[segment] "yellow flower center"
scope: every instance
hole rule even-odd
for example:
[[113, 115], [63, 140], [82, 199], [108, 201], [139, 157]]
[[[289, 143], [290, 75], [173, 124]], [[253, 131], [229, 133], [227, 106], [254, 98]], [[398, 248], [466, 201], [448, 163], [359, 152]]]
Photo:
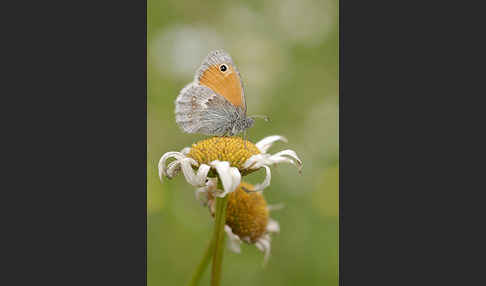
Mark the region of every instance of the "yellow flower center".
[[214, 137], [200, 141], [192, 145], [190, 152], [186, 155], [200, 163], [208, 164], [214, 160], [225, 161], [229, 162], [230, 165], [239, 169], [242, 176], [246, 175], [252, 172], [254, 170], [245, 170], [241, 167], [245, 161], [252, 156], [261, 153], [257, 147], [252, 142], [244, 140], [240, 137], [233, 136], [235, 137]]
[[244, 188], [247, 190], [253, 190], [253, 185], [243, 182], [242, 181], [235, 191], [229, 194], [228, 203], [226, 213], [226, 224], [231, 227], [233, 233], [237, 235], [243, 240], [248, 239], [253, 243], [257, 241], [266, 231], [269, 216], [269, 212], [267, 208], [267, 204], [263, 196], [260, 192], [249, 193], [245, 192]]

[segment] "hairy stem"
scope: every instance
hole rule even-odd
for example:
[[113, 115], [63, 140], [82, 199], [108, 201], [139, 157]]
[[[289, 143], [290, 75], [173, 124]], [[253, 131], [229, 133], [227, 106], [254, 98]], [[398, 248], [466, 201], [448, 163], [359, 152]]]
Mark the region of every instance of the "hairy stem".
[[211, 279], [211, 286], [218, 286], [220, 285], [222, 270], [222, 263], [224, 247], [224, 239], [225, 241], [224, 231], [226, 212], [227, 203], [228, 199], [228, 194], [223, 198], [216, 198], [216, 206], [215, 221], [213, 235], [214, 246]]

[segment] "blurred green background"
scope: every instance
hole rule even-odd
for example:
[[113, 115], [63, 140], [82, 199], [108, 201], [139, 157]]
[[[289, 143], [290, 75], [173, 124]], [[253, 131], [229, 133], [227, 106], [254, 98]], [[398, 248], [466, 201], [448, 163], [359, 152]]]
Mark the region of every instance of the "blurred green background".
[[[160, 182], [158, 178], [157, 162], [166, 151], [178, 151], [205, 137], [201, 135], [182, 134], [175, 123], [174, 102], [180, 90], [193, 79], [194, 73], [210, 50], [222, 48], [229, 52], [240, 71], [245, 87], [248, 114], [264, 114], [270, 116], [271, 122], [258, 121], [248, 132], [249, 141], [256, 142], [266, 136], [276, 134], [287, 136], [289, 143], [276, 143], [268, 152], [273, 153], [286, 149], [295, 150], [305, 164], [301, 177], [295, 167], [287, 164], [272, 168], [272, 185], [263, 192], [269, 204], [284, 203], [286, 208], [270, 213], [280, 224], [281, 232], [272, 237], [272, 252], [268, 265], [262, 268], [263, 256], [253, 245], [242, 245], [242, 254], [235, 254], [226, 249], [224, 258], [222, 285], [338, 285], [338, 163], [338, 0], [320, 1], [307, 0], [299, 1], [214, 1], [148, 0], [148, 54], [147, 175], [148, 199], [147, 203], [148, 217], [147, 276], [149, 285], [185, 285], [200, 259], [211, 236], [212, 222], [207, 210], [194, 198], [194, 188], [187, 184], [182, 175], [168, 181]], [[263, 171], [243, 178], [252, 183], [261, 182]], [[209, 270], [199, 285], [209, 285]]]

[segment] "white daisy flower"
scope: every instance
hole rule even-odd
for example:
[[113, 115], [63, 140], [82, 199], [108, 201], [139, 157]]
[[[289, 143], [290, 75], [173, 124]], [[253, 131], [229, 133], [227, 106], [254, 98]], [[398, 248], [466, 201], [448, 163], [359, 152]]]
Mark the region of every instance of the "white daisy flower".
[[[265, 152], [277, 141], [287, 142], [287, 139], [282, 136], [274, 135], [265, 138], [254, 144], [239, 137], [214, 137], [197, 142], [190, 147], [186, 147], [179, 152], [169, 152], [164, 154], [161, 158], [158, 165], [159, 171], [159, 176], [161, 180], [165, 177], [169, 179], [174, 177], [182, 171], [187, 182], [193, 186], [197, 187], [196, 196], [200, 193], [211, 189], [216, 197], [223, 197], [235, 190], [240, 183], [242, 177], [262, 168], [266, 170], [266, 176], [263, 182], [254, 186], [252, 190], [256, 192], [262, 191], [270, 185], [271, 175], [270, 166], [279, 163], [289, 163], [295, 165], [301, 172], [302, 162], [294, 151], [290, 150], [281, 151], [273, 155]], [[223, 190], [217, 190], [217, 177], [221, 182]], [[168, 163], [169, 158], [174, 160]]]

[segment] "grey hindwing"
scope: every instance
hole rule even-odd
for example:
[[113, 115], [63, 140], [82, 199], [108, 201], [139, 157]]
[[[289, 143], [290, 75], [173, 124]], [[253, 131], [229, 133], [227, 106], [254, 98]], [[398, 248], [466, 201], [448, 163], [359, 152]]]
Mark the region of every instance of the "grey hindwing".
[[242, 109], [234, 106], [222, 96], [217, 94], [209, 88], [193, 82], [182, 89], [175, 102], [175, 106], [176, 122], [182, 130], [187, 133], [197, 133], [216, 136], [229, 135], [234, 135], [249, 127], [246, 116]]

